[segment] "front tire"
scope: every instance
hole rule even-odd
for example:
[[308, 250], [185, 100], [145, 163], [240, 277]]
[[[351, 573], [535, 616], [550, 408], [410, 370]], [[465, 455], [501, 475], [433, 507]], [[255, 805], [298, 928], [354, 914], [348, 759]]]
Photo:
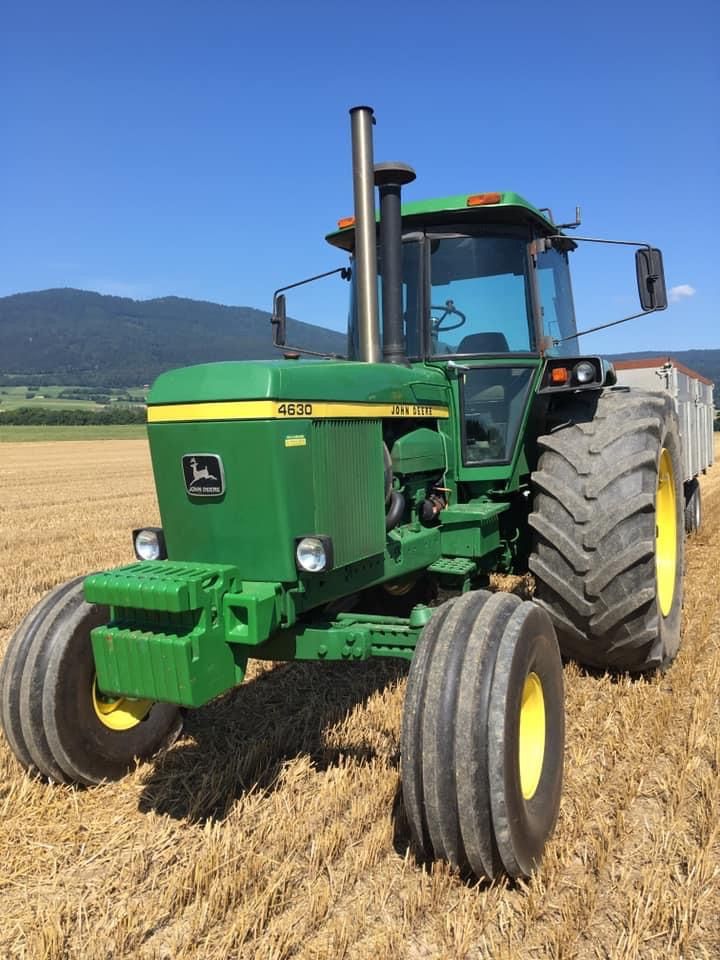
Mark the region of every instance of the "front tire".
[[174, 705], [102, 696], [96, 685], [89, 631], [109, 620], [109, 608], [84, 602], [82, 576], [57, 587], [26, 616], [11, 641], [0, 671], [0, 718], [8, 741], [19, 762], [32, 774], [40, 774], [55, 782], [89, 784], [121, 778], [133, 765], [135, 759], [147, 759], [180, 733], [180, 710]]
[[528, 877], [536, 867], [557, 818], [562, 788], [564, 725], [562, 665], [552, 623], [542, 609], [511, 595], [476, 590], [440, 606], [423, 632], [410, 670], [402, 728], [402, 780], [404, 804], [414, 846], [422, 860], [444, 859], [464, 873], [487, 879], [506, 873], [514, 877]]

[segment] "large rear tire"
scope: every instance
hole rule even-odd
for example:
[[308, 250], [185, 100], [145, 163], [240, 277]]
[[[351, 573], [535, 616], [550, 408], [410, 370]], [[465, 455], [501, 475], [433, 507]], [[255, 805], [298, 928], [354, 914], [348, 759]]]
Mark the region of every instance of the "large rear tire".
[[557, 818], [562, 788], [564, 721], [562, 665], [552, 622], [539, 607], [509, 594], [475, 591], [441, 605], [423, 632], [410, 671], [402, 727], [402, 780], [404, 804], [414, 846], [422, 860], [444, 859], [464, 873], [490, 879], [505, 872], [514, 877], [528, 877], [537, 865]]
[[180, 711], [175, 705], [102, 696], [96, 685], [89, 631], [109, 620], [109, 608], [84, 602], [83, 577], [62, 584], [40, 601], [22, 622], [11, 641], [0, 669], [0, 718], [7, 739], [17, 759], [32, 774], [40, 774], [52, 781], [90, 785], [122, 777], [137, 759], [147, 759], [178, 735], [181, 727]]
[[670, 663], [679, 649], [684, 567], [684, 503], [680, 446], [676, 416], [669, 396], [623, 390], [576, 397], [563, 411], [564, 422], [538, 442], [542, 452], [533, 480], [535, 488], [534, 510], [528, 521], [534, 529], [534, 543], [529, 565], [536, 582], [535, 599], [552, 617], [563, 653], [589, 666], [635, 672], [649, 671]]

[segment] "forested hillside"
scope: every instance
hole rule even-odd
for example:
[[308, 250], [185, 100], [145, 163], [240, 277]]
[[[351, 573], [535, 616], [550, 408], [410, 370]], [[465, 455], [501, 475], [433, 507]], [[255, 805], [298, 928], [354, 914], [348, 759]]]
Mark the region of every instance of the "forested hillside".
[[[0, 382], [45, 383], [111, 387], [120, 387], [148, 383], [164, 370], [197, 363], [231, 359], [257, 359], [277, 357], [279, 352], [271, 346], [269, 313], [248, 307], [235, 307], [174, 297], [141, 301], [72, 289], [57, 289], [0, 297]], [[714, 381], [716, 405], [720, 406], [720, 349], [667, 351], [660, 346], [655, 350], [617, 355], [614, 359], [671, 356]], [[345, 334], [293, 320], [288, 320], [288, 341], [319, 352], [344, 354], [346, 347]]]
[[[121, 386], [149, 383], [162, 371], [184, 365], [230, 359], [257, 359], [277, 357], [279, 352], [272, 347], [269, 313], [247, 307], [234, 307], [173, 297], [141, 301], [72, 289], [57, 289], [0, 297], [0, 376], [16, 375], [26, 384], [44, 380], [57, 384]], [[288, 341], [319, 352], [345, 353], [345, 335], [320, 327], [288, 320]]]

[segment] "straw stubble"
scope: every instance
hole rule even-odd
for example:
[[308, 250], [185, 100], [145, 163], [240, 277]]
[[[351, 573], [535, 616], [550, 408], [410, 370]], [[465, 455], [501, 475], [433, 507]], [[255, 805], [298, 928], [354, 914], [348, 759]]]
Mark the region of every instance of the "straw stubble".
[[[669, 672], [644, 681], [593, 675], [566, 665], [567, 715], [566, 778], [560, 818], [539, 873], [527, 884], [466, 885], [441, 864], [424, 873], [407, 852], [407, 833], [397, 809], [400, 725], [406, 665], [253, 664], [243, 687], [190, 715], [183, 736], [162, 759], [140, 767], [120, 783], [83, 791], [29, 781], [0, 738], [0, 956], [11, 958], [273, 958], [494, 958], [636, 959], [720, 957], [720, 566], [720, 467], [703, 479], [704, 529], [688, 542], [683, 646]], [[129, 530], [159, 521], [145, 441], [3, 444], [0, 462], [1, 520], [5, 562], [0, 581], [0, 652], [23, 614], [53, 585], [79, 573], [131, 561]]]

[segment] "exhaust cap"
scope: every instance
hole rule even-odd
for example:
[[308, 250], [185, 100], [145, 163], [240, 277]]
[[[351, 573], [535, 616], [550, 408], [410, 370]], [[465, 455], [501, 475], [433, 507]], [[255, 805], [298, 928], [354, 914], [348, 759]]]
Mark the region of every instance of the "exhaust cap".
[[378, 187], [396, 185], [401, 187], [413, 182], [416, 178], [416, 172], [410, 165], [396, 161], [384, 162], [375, 164], [374, 170], [375, 176], [375, 182]]

